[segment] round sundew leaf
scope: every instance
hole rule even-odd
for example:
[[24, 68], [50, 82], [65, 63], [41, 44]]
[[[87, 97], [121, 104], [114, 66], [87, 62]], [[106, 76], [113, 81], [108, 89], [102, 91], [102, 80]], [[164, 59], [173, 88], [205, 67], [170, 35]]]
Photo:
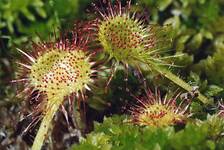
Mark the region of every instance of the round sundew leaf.
[[119, 61], [126, 62], [132, 61], [133, 60], [133, 56], [137, 56], [140, 53], [145, 50], [145, 37], [147, 36], [143, 29], [145, 28], [138, 22], [133, 19], [131, 19], [125, 15], [122, 16], [117, 16], [108, 20], [104, 21], [101, 22], [103, 23], [99, 26], [99, 30], [98, 37], [99, 35], [99, 40], [104, 48], [105, 51], [112, 57]]
[[91, 79], [90, 78], [91, 70], [91, 66], [84, 52], [82, 51], [67, 51], [53, 50], [48, 52], [47, 52], [38, 58], [34, 64], [32, 66], [30, 75], [31, 83], [33, 86], [42, 91], [45, 91], [49, 93], [59, 93], [63, 96], [65, 96], [71, 94], [71, 93], [81, 91], [84, 87], [84, 86], [88, 84]]
[[169, 106], [164, 105], [156, 103], [157, 104], [150, 105], [142, 111], [138, 117], [140, 124], [144, 125], [159, 126], [159, 127], [164, 126], [171, 125], [175, 123], [175, 121], [179, 121], [183, 119], [184, 117], [183, 115], [176, 113], [175, 112], [175, 108], [173, 108]]

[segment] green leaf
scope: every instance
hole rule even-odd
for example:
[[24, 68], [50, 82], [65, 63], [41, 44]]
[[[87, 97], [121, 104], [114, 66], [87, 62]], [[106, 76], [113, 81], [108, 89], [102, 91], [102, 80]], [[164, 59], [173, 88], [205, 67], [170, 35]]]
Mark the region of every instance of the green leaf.
[[172, 2], [172, 0], [158, 0], [157, 3], [158, 6], [160, 11], [164, 11]]
[[189, 44], [191, 49], [194, 49], [192, 50], [197, 49], [201, 46], [203, 39], [203, 35], [200, 33], [198, 33], [194, 35]]
[[214, 96], [223, 91], [223, 88], [220, 87], [216, 85], [211, 85], [209, 86], [208, 87], [208, 88], [205, 94], [206, 95], [211, 97]]

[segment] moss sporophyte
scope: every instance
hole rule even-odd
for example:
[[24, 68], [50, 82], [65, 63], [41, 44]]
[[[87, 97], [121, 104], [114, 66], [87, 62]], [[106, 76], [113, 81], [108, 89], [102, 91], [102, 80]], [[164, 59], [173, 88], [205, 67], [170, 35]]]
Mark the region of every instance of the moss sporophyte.
[[137, 100], [138, 104], [130, 108], [130, 111], [132, 115], [132, 121], [134, 124], [146, 126], [151, 126], [162, 127], [176, 124], [185, 122], [187, 118], [191, 116], [191, 113], [188, 112], [189, 104], [190, 106], [190, 101], [186, 101], [182, 100], [178, 105], [177, 103], [177, 99], [179, 96], [179, 94], [172, 98], [167, 98], [167, 94], [163, 99], [161, 96], [159, 91], [157, 89], [154, 94], [150, 89], [147, 89], [146, 92], [145, 96], [141, 97], [135, 97], [136, 101]]
[[[121, 63], [127, 66], [129, 65], [134, 67], [138, 67], [141, 63], [146, 64], [149, 70], [153, 70], [158, 72], [178, 85], [187, 91], [191, 91], [192, 87], [177, 76], [172, 73], [167, 69], [163, 66], [175, 66], [166, 60], [175, 57], [179, 55], [166, 56], [162, 56], [161, 53], [167, 50], [171, 44], [172, 40], [171, 35], [172, 30], [171, 26], [167, 25], [160, 27], [161, 26], [147, 24], [142, 18], [145, 16], [139, 18], [137, 14], [131, 10], [131, 0], [127, 1], [126, 5], [124, 7], [120, 0], [117, 0], [114, 4], [110, 0], [101, 2], [99, 2], [99, 5], [93, 3], [93, 6], [98, 16], [96, 20], [92, 24], [94, 31], [95, 31], [96, 41], [98, 41], [102, 47], [102, 51], [109, 56], [109, 60], [115, 60], [115, 63], [111, 66]], [[202, 102], [207, 103], [211, 102], [205, 97], [204, 97], [200, 92], [198, 97]]]
[[18, 49], [27, 59], [27, 63], [21, 62], [18, 63], [21, 67], [22, 74], [20, 74], [20, 79], [14, 81], [18, 82], [22, 81], [25, 86], [24, 92], [29, 95], [28, 91], [38, 91], [39, 94], [36, 94], [36, 99], [42, 96], [41, 107], [40, 106], [37, 111], [41, 111], [43, 120], [42, 121], [40, 127], [33, 144], [32, 149], [35, 150], [40, 150], [46, 135], [52, 119], [54, 115], [62, 104], [66, 97], [72, 95], [76, 95], [78, 100], [85, 99], [83, 94], [86, 90], [89, 90], [94, 81], [93, 76], [95, 79], [96, 73], [95, 62], [92, 61], [92, 55], [87, 52], [87, 46], [88, 40], [75, 36], [70, 42], [68, 39], [62, 40], [62, 37], [59, 41], [53, 42], [44, 42], [33, 45], [34, 50], [32, 56], [23, 51]]

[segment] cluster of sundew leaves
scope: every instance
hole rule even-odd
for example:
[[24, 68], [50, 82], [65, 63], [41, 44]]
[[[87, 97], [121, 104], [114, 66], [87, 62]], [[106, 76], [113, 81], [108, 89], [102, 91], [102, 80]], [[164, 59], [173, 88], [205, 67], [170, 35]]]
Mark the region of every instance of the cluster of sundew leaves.
[[224, 127], [224, 120], [216, 115], [212, 116], [208, 116], [206, 121], [195, 120], [197, 122], [189, 122], [184, 128], [180, 130], [175, 127], [158, 128], [150, 127], [143, 127], [135, 126], [127, 122], [128, 118], [124, 116], [113, 116], [109, 118], [105, 118], [103, 123], [95, 123], [95, 127], [94, 131], [87, 135], [87, 138], [82, 140], [80, 145], [74, 145], [72, 149], [75, 150], [98, 149], [112, 150], [119, 149], [140, 149], [144, 150], [151, 149], [170, 149], [174, 150], [185, 149], [209, 149], [211, 150], [216, 149], [221, 150], [224, 145], [224, 139], [222, 135]]
[[[119, 42], [118, 43], [115, 42], [115, 43], [112, 42], [112, 44], [115, 44], [116, 45], [117, 44], [118, 45], [118, 49], [121, 48], [125, 49], [126, 47], [123, 47], [121, 46], [122, 44], [119, 44]], [[46, 80], [47, 82], [48, 80], [52, 82], [53, 81], [52, 86], [54, 84], [55, 85], [55, 84], [57, 85], [58, 82], [56, 82], [56, 80], [53, 80], [53, 79], [48, 79]], [[134, 44], [137, 44], [135, 43], [136, 40], [134, 38], [133, 41], [131, 40]], [[60, 67], [58, 68], [59, 72], [61, 72], [61, 70], [63, 67], [62, 68]], [[124, 36], [125, 36], [125, 33], [124, 33]], [[123, 37], [122, 35], [120, 37]], [[132, 45], [129, 45], [131, 47]], [[120, 53], [120, 56], [122, 53]], [[119, 39], [118, 37], [117, 39]], [[136, 46], [134, 48], [136, 48]], [[123, 38], [122, 41], [123, 41]], [[129, 40], [130, 41], [130, 39]], [[126, 43], [127, 41], [125, 43]], [[116, 57], [116, 58], [118, 58]], [[116, 32], [115, 32], [116, 33]], [[120, 39], [121, 40], [121, 39]], [[118, 40], [119, 41], [119, 40]], [[124, 44], [125, 45], [125, 44]], [[115, 56], [116, 56], [116, 55]], [[62, 63], [63, 64], [63, 63]], [[54, 68], [54, 67], [53, 67]], [[57, 70], [57, 69], [56, 70]], [[67, 73], [67, 72], [66, 72]], [[56, 77], [57, 78], [57, 77]], [[55, 81], [55, 82], [54, 82]], [[53, 87], [53, 86], [52, 87]]]
[[70, 51], [66, 51], [54, 49], [49, 51], [48, 51], [36, 60], [38, 61], [32, 65], [31, 70], [30, 76], [31, 80], [31, 85], [42, 91], [46, 91], [48, 93], [55, 94], [59, 94], [60, 92], [60, 95], [65, 96], [69, 95], [74, 92], [78, 92], [82, 90], [91, 80], [90, 76], [91, 74], [91, 66], [87, 57], [86, 56], [85, 52], [81, 51], [82, 50]]
[[[142, 25], [142, 21], [135, 18], [135, 13], [132, 15], [130, 15], [130, 5], [131, 1], [127, 1], [127, 5], [123, 7], [121, 1], [117, 1], [117, 3], [112, 5], [110, 1], [107, 1], [106, 12], [103, 8], [101, 9], [95, 5], [94, 6], [103, 19], [99, 21], [98, 25], [99, 33], [99, 42], [103, 45], [103, 50], [109, 54], [111, 58], [115, 58], [119, 62], [123, 62], [126, 66], [134, 64], [135, 66], [139, 67], [139, 64], [143, 62], [147, 65], [149, 70], [153, 69], [183, 88], [188, 91], [192, 89], [190, 85], [185, 82], [177, 76], [173, 74], [167, 69], [163, 69], [160, 65], [167, 65], [171, 66], [174, 64], [170, 64], [164, 60], [175, 57], [177, 56], [175, 55], [165, 57], [161, 57], [160, 53], [167, 47], [163, 47], [157, 46], [161, 43], [167, 42], [166, 36], [160, 33], [163, 29], [161, 27], [161, 31], [159, 31], [159, 35], [163, 35], [161, 37], [157, 37], [157, 32], [153, 30], [153, 27], [149, 26], [149, 28]], [[205, 97], [199, 92], [198, 97], [201, 101], [205, 103], [209, 103], [211, 101]], [[122, 16], [126, 16], [122, 19], [129, 20], [123, 23], [125, 24], [133, 22], [137, 24], [132, 24], [128, 25], [123, 29], [123, 24], [121, 24], [120, 19]], [[140, 29], [141, 30], [146, 33], [144, 36], [140, 36], [135, 32], [136, 27], [139, 33]], [[128, 34], [132, 36], [132, 40], [128, 39]], [[140, 41], [143, 47], [138, 47]], [[135, 49], [134, 54], [132, 50], [132, 45]], [[100, 36], [103, 34], [99, 31], [104, 31], [104, 36]], [[123, 31], [127, 32], [125, 31], [128, 30], [128, 33], [123, 34]], [[126, 60], [125, 56], [128, 56], [128, 61]], [[141, 50], [136, 50], [136, 48], [141, 48]], [[121, 53], [125, 53], [124, 58]], [[113, 34], [110, 32], [114, 30]], [[130, 27], [133, 29], [129, 30], [129, 28]], [[107, 41], [112, 41], [112, 45], [110, 42]], [[130, 48], [126, 48], [127, 45]], [[134, 39], [137, 37], [138, 40]], [[167, 41], [171, 42], [170, 40]]]

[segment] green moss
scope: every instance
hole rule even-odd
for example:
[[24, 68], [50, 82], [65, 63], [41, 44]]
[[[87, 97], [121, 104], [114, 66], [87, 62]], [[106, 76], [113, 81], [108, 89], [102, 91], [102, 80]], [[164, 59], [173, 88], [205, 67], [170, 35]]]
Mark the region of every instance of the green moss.
[[[80, 145], [74, 145], [72, 149], [75, 150], [80, 150], [87, 146], [91, 148], [99, 147], [107, 145], [110, 150], [117, 150], [115, 149], [123, 150], [127, 149], [134, 150], [139, 149], [143, 150], [154, 149], [168, 149], [173, 150], [188, 149], [211, 149], [209, 150], [218, 149], [222, 149], [224, 138], [221, 136], [224, 128], [224, 120], [216, 116], [208, 116], [207, 120], [203, 121], [196, 121], [196, 123], [189, 123], [182, 129], [176, 131], [174, 127], [159, 128], [149, 127], [140, 127], [132, 125], [127, 122], [127, 118], [123, 116], [114, 116], [110, 118], [105, 118], [104, 122], [101, 124], [96, 123], [94, 131], [88, 135], [86, 139], [82, 141]], [[106, 142], [102, 142], [102, 138], [101, 136], [105, 136]], [[97, 140], [93, 143], [90, 143], [94, 139]], [[96, 138], [99, 136], [100, 135], [100, 138]]]

